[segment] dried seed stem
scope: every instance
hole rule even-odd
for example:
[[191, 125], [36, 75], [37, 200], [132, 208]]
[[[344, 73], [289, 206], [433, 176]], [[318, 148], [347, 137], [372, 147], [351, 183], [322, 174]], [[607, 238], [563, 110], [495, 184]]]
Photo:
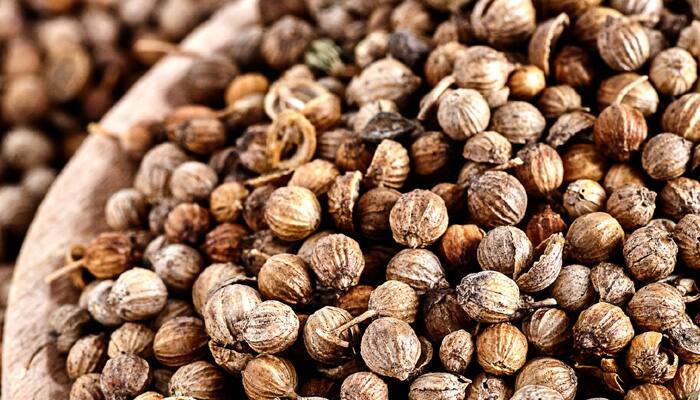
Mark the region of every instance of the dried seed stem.
[[53, 272], [48, 275], [44, 278], [45, 283], [49, 284], [53, 282], [63, 276], [71, 273], [85, 267], [84, 259], [81, 259], [68, 264], [63, 267]]
[[374, 317], [375, 316], [379, 315], [379, 312], [375, 310], [367, 310], [353, 319], [334, 329], [333, 332], [336, 336], [348, 329], [363, 322], [364, 321]]
[[172, 55], [195, 58], [203, 58], [202, 54], [194, 51], [182, 49], [177, 45], [163, 40], [142, 38], [137, 40], [133, 46], [134, 53], [159, 53], [165, 55]]

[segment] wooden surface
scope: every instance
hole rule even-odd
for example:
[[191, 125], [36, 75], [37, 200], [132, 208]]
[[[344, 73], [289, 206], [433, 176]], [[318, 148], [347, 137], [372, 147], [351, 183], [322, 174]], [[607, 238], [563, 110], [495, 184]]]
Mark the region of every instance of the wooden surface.
[[[47, 334], [47, 318], [59, 304], [76, 301], [77, 292], [71, 286], [68, 279], [60, 279], [49, 286], [43, 282], [44, 276], [61, 266], [65, 249], [73, 243], [84, 243], [106, 228], [103, 216], [104, 204], [111, 193], [130, 184], [137, 165], [121, 153], [115, 141], [106, 137], [91, 135], [85, 142], [60, 175], [39, 209], [21, 250], [14, 274], [6, 317], [2, 363], [2, 399], [9, 400], [51, 399], [56, 400], [67, 399], [70, 383], [65, 373], [65, 358], [57, 354], [51, 338]], [[171, 56], [160, 62], [133, 87], [129, 92], [100, 122], [107, 130], [117, 133], [122, 132], [139, 120], [159, 118], [180, 101], [172, 98], [173, 88], [192, 61], [186, 58]], [[257, 19], [257, 10], [253, 0], [241, 0], [224, 7], [186, 39], [182, 47], [206, 54], [225, 45], [237, 32]]]

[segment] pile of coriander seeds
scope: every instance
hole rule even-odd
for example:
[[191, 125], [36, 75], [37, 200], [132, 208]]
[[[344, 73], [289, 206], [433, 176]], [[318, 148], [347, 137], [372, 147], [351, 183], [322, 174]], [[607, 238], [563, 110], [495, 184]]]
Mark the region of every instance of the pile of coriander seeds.
[[39, 204], [53, 182], [58, 171], [77, 149], [85, 136], [86, 123], [97, 121], [158, 56], [152, 52], [144, 54], [131, 48], [144, 40], [179, 41], [222, 2], [215, 0], [2, 0], [0, 4], [0, 77], [2, 84], [0, 91], [0, 262], [13, 262]]
[[143, 122], [118, 135], [122, 148], [141, 162], [132, 187], [113, 194], [104, 208], [110, 231], [69, 249], [65, 267], [48, 279], [72, 279], [82, 291], [79, 303], [63, 305], [49, 322], [57, 350], [66, 354], [66, 370], [73, 382], [70, 400], [249, 399], [572, 400], [576, 399], [689, 400], [700, 394], [700, 291], [695, 280], [700, 264], [700, 146], [700, 96], [697, 73], [700, 39], [700, 2], [649, 0], [409, 0], [259, 1], [262, 23], [241, 33], [218, 55], [196, 57], [180, 86], [193, 103], [175, 109], [161, 121]]

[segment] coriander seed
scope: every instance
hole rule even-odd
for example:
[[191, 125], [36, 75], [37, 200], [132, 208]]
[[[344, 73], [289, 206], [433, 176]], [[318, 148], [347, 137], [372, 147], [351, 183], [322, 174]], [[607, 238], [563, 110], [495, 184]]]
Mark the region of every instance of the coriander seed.
[[169, 367], [179, 367], [204, 358], [208, 340], [204, 322], [199, 318], [183, 316], [175, 318], [165, 322], [157, 331], [153, 340], [153, 353], [158, 362]]
[[288, 254], [278, 254], [272, 256], [266, 260], [259, 272], [257, 277], [259, 290], [262, 296], [268, 299], [281, 301], [287, 304], [307, 304], [311, 302], [313, 293], [313, 288], [308, 266], [304, 260], [296, 255]]
[[227, 377], [216, 367], [204, 361], [197, 361], [178, 368], [172, 376], [168, 385], [169, 393], [177, 398], [180, 396], [187, 398], [195, 398], [205, 400], [218, 400], [224, 398], [227, 392]]
[[476, 341], [476, 354], [479, 365], [488, 373], [496, 375], [512, 375], [525, 364], [528, 346], [527, 340], [524, 334], [514, 326], [508, 323], [498, 323], [487, 327], [484, 331], [479, 334]]
[[588, 264], [607, 260], [618, 248], [623, 243], [624, 232], [619, 223], [607, 213], [599, 212], [593, 212], [579, 217], [572, 223], [566, 236], [566, 240], [570, 256], [583, 263]]
[[597, 92], [597, 101], [599, 108], [603, 109], [613, 104], [618, 101], [623, 104], [636, 108], [646, 116], [650, 116], [656, 113], [659, 105], [659, 96], [655, 88], [648, 80], [648, 76], [641, 76], [632, 72], [625, 72], [611, 77], [601, 82]]
[[573, 369], [563, 362], [553, 358], [544, 357], [530, 360], [520, 371], [516, 377], [515, 386], [516, 391], [524, 387], [533, 385], [538, 386], [547, 387], [556, 391], [560, 394], [564, 400], [573, 400], [576, 395], [578, 379]]
[[500, 133], [512, 143], [517, 144], [523, 144], [535, 142], [539, 139], [546, 126], [546, 120], [542, 114], [536, 107], [529, 103], [521, 101], [509, 101], [502, 106], [496, 109], [492, 116], [489, 130], [494, 130]]
[[696, 270], [700, 268], [700, 248], [697, 242], [697, 238], [700, 233], [700, 216], [693, 214], [688, 214], [679, 221], [673, 231], [674, 238], [676, 241], [681, 258], [686, 266], [691, 269]]
[[563, 205], [569, 216], [574, 219], [587, 214], [603, 210], [606, 202], [606, 191], [598, 182], [588, 179], [580, 179], [570, 183], [565, 192], [563, 198]]
[[[303, 328], [303, 337], [304, 345], [310, 357], [317, 361], [322, 363], [335, 365], [350, 360], [354, 355], [353, 348], [359, 338], [360, 331], [358, 327], [354, 326], [348, 329], [338, 329], [352, 320], [352, 316], [346, 311], [339, 308], [326, 306], [322, 308], [310, 315]], [[343, 342], [349, 344], [349, 346], [342, 346]]]
[[695, 120], [695, 116], [700, 108], [700, 94], [696, 93], [689, 93], [675, 100], [668, 106], [664, 112], [662, 120], [662, 124], [664, 131], [676, 134], [695, 143], [700, 139], [700, 124]]
[[141, 268], [133, 268], [121, 274], [112, 287], [107, 299], [107, 303], [113, 308], [115, 313], [121, 318], [128, 321], [137, 321], [151, 318], [159, 313], [166, 304], [168, 293], [165, 285], [159, 276], [152, 271]]
[[379, 376], [371, 372], [357, 372], [346, 377], [343, 382], [340, 389], [340, 398], [343, 400], [359, 399], [374, 400], [389, 400], [389, 393], [387, 385]]
[[642, 154], [642, 165], [646, 173], [652, 178], [658, 180], [669, 180], [682, 176], [685, 172], [691, 156], [692, 143], [685, 139], [672, 133], [662, 133], [649, 139], [644, 148]]
[[320, 206], [316, 197], [310, 190], [300, 187], [283, 187], [277, 189], [270, 195], [264, 208], [265, 220], [271, 229], [279, 238], [289, 241], [293, 241], [300, 240], [307, 237], [317, 229], [321, 219], [320, 212]]
[[362, 358], [371, 371], [379, 375], [402, 380], [406, 380], [418, 362], [421, 352], [421, 346], [417, 336], [411, 327], [406, 323], [397, 319], [388, 317], [382, 317], [372, 322], [366, 329], [361, 342], [361, 354]]
[[490, 228], [503, 225], [513, 225], [519, 223], [524, 217], [528, 202], [525, 188], [516, 178], [504, 172], [498, 171], [488, 171], [474, 178], [470, 183], [468, 190], [468, 206], [471, 217], [480, 225]]
[[491, 115], [489, 105], [483, 97], [478, 91], [471, 89], [457, 89], [446, 94], [440, 99], [437, 116], [440, 126], [448, 136], [454, 140], [464, 140], [469, 138], [486, 129], [489, 123]]
[[571, 322], [565, 311], [554, 308], [543, 308], [537, 310], [524, 320], [522, 330], [530, 346], [534, 347], [538, 352], [548, 355], [554, 355], [563, 354], [571, 338]]
[[144, 324], [127, 322], [117, 329], [110, 335], [107, 352], [110, 358], [115, 358], [120, 355], [125, 354], [132, 354], [147, 359], [153, 354], [153, 344], [155, 333]]
[[590, 278], [594, 289], [601, 301], [621, 307], [625, 306], [635, 293], [635, 285], [632, 279], [627, 276], [623, 267], [618, 265], [606, 262], [602, 262], [591, 269]]
[[449, 286], [445, 277], [445, 272], [438, 257], [430, 251], [425, 249], [404, 249], [394, 255], [389, 261], [386, 267], [386, 279], [398, 281], [406, 283], [420, 295], [431, 289], [443, 288]]
[[607, 202], [607, 210], [620, 224], [624, 229], [635, 229], [647, 224], [653, 216], [656, 207], [655, 202], [657, 194], [644, 186], [629, 184], [614, 190]]
[[242, 373], [242, 381], [245, 394], [252, 400], [264, 400], [281, 396], [294, 395], [298, 382], [296, 371], [292, 363], [285, 359], [279, 357], [268, 355], [261, 355], [249, 361]]
[[400, 196], [391, 210], [389, 219], [394, 240], [411, 248], [425, 247], [437, 241], [446, 231], [448, 224], [448, 215], [445, 203], [440, 197], [430, 191], [422, 190], [415, 190]]
[[680, 322], [685, 315], [685, 305], [682, 294], [674, 287], [664, 283], [651, 283], [639, 289], [635, 294], [634, 294], [627, 307], [628, 314], [637, 326], [643, 329], [660, 332], [673, 327]]
[[620, 307], [607, 303], [597, 303], [582, 311], [573, 327], [574, 347], [583, 354], [590, 354], [597, 357], [608, 356], [613, 356], [620, 352], [632, 339], [634, 335], [634, 330], [630, 319]]
[[290, 347], [296, 340], [299, 332], [299, 319], [292, 309], [287, 305], [274, 300], [267, 300], [256, 305], [250, 311], [246, 312], [244, 318], [233, 328], [240, 331], [240, 336], [252, 349], [261, 354], [275, 354], [283, 351]]
[[608, 22], [608, 25], [601, 30], [597, 37], [597, 47], [601, 57], [612, 69], [620, 71], [632, 71], [636, 70], [644, 64], [650, 55], [650, 45], [648, 37], [643, 28], [640, 24], [630, 19], [622, 18]]
[[655, 227], [642, 227], [630, 234], [625, 241], [623, 249], [623, 254], [627, 268], [631, 275], [636, 279], [642, 282], [656, 282], [668, 276], [673, 273], [676, 265], [676, 256], [678, 252], [678, 248], [671, 233], [665, 231]]
[[660, 51], [652, 60], [650, 68], [650, 79], [661, 93], [670, 96], [678, 96], [687, 92], [691, 89], [697, 78], [697, 64], [694, 57], [687, 50], [677, 47]]
[[310, 266], [316, 277], [318, 283], [323, 287], [338, 290], [344, 290], [357, 285], [365, 265], [365, 261], [359, 245], [354, 239], [342, 234], [332, 234], [319, 239], [312, 251], [310, 262]]
[[446, 335], [443, 339], [440, 346], [439, 355], [440, 360], [444, 368], [449, 372], [456, 374], [464, 374], [469, 366], [474, 352], [474, 340], [471, 334], [463, 330], [459, 330]]
[[98, 372], [103, 368], [107, 358], [107, 347], [103, 333], [96, 335], [89, 335], [77, 340], [68, 353], [66, 359], [66, 368], [68, 375], [71, 379], [76, 379], [83, 375]]
[[645, 120], [643, 114], [636, 109], [623, 104], [613, 104], [603, 110], [596, 121], [594, 129], [594, 138], [596, 146], [600, 152], [612, 159], [618, 161], [628, 161], [631, 155], [641, 147], [642, 143], [647, 137], [647, 125]]
[[515, 227], [507, 226], [495, 228], [487, 233], [478, 245], [477, 254], [477, 259], [481, 268], [484, 270], [496, 271], [513, 278], [517, 278], [531, 264], [533, 257], [533, 247], [531, 242], [523, 231]]
[[107, 400], [118, 400], [132, 398], [141, 393], [148, 387], [151, 381], [151, 369], [147, 361], [137, 356], [131, 355], [122, 355], [108, 360], [102, 372], [100, 380], [102, 392], [104, 393]]
[[657, 332], [645, 332], [635, 337], [630, 343], [630, 347], [627, 352], [626, 357], [626, 364], [634, 379], [644, 382], [651, 383], [662, 383], [671, 380], [676, 373], [678, 366], [678, 356], [671, 351], [662, 346], [663, 335]]
[[424, 374], [415, 379], [411, 384], [409, 391], [409, 400], [426, 400], [438, 398], [443, 399], [453, 399], [458, 400], [464, 398], [464, 393], [471, 381], [466, 378], [443, 372], [433, 372]]

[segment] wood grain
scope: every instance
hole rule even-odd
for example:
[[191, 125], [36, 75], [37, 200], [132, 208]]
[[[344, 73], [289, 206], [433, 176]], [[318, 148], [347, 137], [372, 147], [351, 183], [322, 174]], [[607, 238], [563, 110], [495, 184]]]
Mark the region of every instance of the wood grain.
[[[49, 286], [43, 282], [44, 276], [62, 266], [65, 249], [72, 243], [84, 243], [106, 228], [103, 216], [104, 204], [111, 193], [130, 184], [136, 167], [135, 163], [120, 151], [116, 142], [108, 137], [91, 135], [61, 173], [41, 205], [30, 228], [16, 265], [7, 309], [2, 360], [2, 397], [6, 400], [54, 400], [67, 399], [70, 383], [65, 373], [65, 359], [57, 353], [52, 339], [47, 333], [47, 321], [51, 313], [58, 305], [75, 301], [78, 294], [67, 279], [60, 279]], [[159, 118], [180, 102], [172, 97], [172, 90], [193, 60], [170, 55], [150, 70], [100, 122], [106, 130], [119, 134], [140, 120]], [[255, 22], [258, 18], [255, 0], [240, 0], [224, 7], [185, 40], [182, 47], [205, 55], [222, 47], [243, 28]]]

